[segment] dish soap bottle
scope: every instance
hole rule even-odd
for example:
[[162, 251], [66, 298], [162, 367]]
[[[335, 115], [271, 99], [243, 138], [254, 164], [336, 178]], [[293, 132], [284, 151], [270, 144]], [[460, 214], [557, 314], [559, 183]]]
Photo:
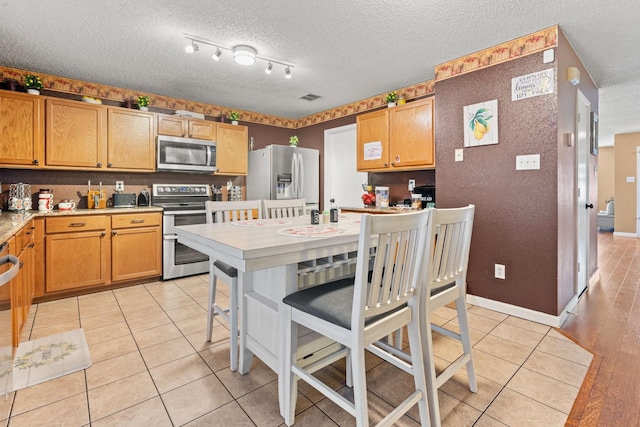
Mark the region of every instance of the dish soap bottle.
[[335, 199], [330, 199], [330, 222], [334, 222], [337, 223], [338, 221], [338, 210], [335, 204]]

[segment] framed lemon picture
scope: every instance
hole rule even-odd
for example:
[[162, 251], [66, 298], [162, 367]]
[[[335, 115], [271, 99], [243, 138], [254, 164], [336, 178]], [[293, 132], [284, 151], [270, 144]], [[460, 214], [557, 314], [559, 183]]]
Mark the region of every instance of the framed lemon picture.
[[486, 145], [498, 144], [498, 104], [497, 99], [466, 106], [463, 109], [464, 121], [464, 147], [470, 147]]

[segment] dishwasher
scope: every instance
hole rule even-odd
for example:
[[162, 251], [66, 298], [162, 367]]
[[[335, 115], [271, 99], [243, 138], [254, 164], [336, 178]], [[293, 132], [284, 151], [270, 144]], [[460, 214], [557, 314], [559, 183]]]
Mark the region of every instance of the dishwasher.
[[11, 301], [10, 282], [18, 273], [20, 266], [18, 258], [12, 255], [7, 255], [8, 251], [8, 241], [0, 245], [0, 350], [0, 395], [5, 394], [12, 391], [12, 367], [14, 351], [12, 344], [12, 328]]

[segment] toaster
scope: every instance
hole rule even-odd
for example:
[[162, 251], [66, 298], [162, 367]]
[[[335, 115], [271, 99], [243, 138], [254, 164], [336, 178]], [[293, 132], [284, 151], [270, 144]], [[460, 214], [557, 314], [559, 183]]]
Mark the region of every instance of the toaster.
[[135, 207], [137, 202], [137, 195], [134, 193], [113, 193], [113, 208], [126, 208]]

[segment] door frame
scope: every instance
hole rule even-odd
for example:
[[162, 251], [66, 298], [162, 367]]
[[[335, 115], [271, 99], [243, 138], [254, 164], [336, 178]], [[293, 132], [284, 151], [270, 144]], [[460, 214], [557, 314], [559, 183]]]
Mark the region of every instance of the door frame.
[[[582, 295], [588, 287], [589, 275], [590, 232], [591, 228], [590, 219], [590, 212], [586, 206], [589, 202], [589, 172], [590, 150], [590, 119], [591, 103], [581, 91], [577, 88], [576, 101], [575, 132], [576, 154], [575, 186], [576, 196], [576, 236], [575, 291], [578, 296]], [[588, 113], [581, 116], [581, 107], [587, 109]]]

